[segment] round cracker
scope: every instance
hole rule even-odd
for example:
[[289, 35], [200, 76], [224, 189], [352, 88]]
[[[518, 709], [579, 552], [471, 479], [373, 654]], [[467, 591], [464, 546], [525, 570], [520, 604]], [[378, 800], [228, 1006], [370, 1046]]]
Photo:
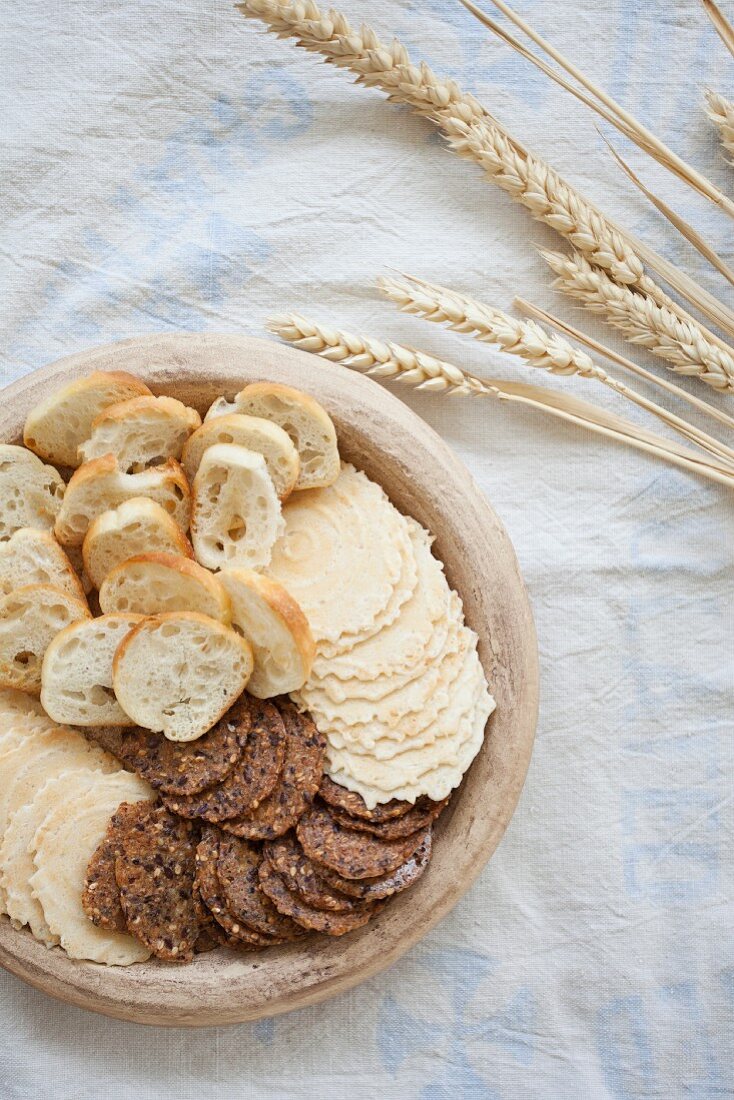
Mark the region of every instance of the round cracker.
[[163, 801], [172, 812], [188, 818], [200, 818], [216, 824], [234, 818], [257, 808], [276, 786], [284, 766], [286, 751], [286, 737], [283, 722], [277, 708], [270, 703], [248, 697], [246, 705], [250, 723], [249, 731], [241, 757], [229, 775], [220, 783], [197, 794], [186, 796], [163, 795]]
[[273, 839], [284, 834], [293, 827], [310, 805], [322, 779], [326, 745], [325, 740], [309, 717], [300, 713], [293, 704], [280, 700], [279, 707], [286, 733], [285, 760], [281, 776], [274, 790], [256, 809], [244, 817], [222, 822], [223, 830], [234, 835], [251, 839]]
[[88, 863], [82, 899], [82, 905], [89, 919], [97, 926], [120, 932], [128, 931], [115, 874], [115, 861], [120, 850], [121, 835], [135, 818], [137, 803], [122, 803], [111, 817], [106, 833]]
[[227, 947], [253, 949], [270, 946], [281, 941], [273, 937], [263, 935], [248, 926], [231, 912], [227, 904], [217, 872], [217, 865], [219, 853], [219, 832], [213, 827], [207, 827], [195, 852], [196, 872], [194, 898], [198, 897], [208, 913], [214, 918], [215, 924], [213, 931], [216, 938]]
[[339, 809], [353, 817], [357, 817], [377, 824], [401, 817], [415, 807], [408, 801], [393, 800], [369, 809], [360, 795], [338, 784], [330, 776], [324, 775], [318, 793], [321, 798], [331, 806]]
[[449, 798], [435, 803], [428, 799], [423, 799], [404, 816], [380, 823], [376, 823], [353, 817], [342, 810], [332, 807], [330, 811], [337, 822], [353, 830], [367, 832], [381, 839], [390, 840], [405, 838], [433, 823], [448, 804]]
[[260, 888], [259, 869], [263, 861], [262, 852], [250, 842], [237, 837], [222, 835], [219, 840], [219, 852], [217, 862], [217, 873], [227, 907], [232, 914], [262, 935], [273, 936], [283, 940], [291, 940], [302, 936], [301, 928], [287, 916], [282, 915]]
[[306, 930], [319, 932], [336, 937], [349, 933], [365, 925], [382, 907], [384, 903], [376, 903], [346, 912], [329, 912], [311, 907], [297, 894], [289, 889], [283, 876], [278, 873], [267, 860], [262, 862], [259, 872], [259, 883], [262, 891], [285, 919], [290, 919]]
[[133, 807], [124, 809], [119, 828], [117, 854], [115, 860], [115, 875], [128, 931], [157, 957], [170, 961], [184, 962], [193, 959], [193, 949], [199, 934], [199, 925], [192, 898], [195, 869], [195, 828], [191, 823], [169, 813], [164, 807], [150, 803], [138, 803]]
[[320, 873], [333, 889], [340, 891], [351, 897], [365, 901], [382, 899], [404, 891], [413, 885], [422, 875], [429, 864], [432, 850], [432, 831], [428, 830], [425, 838], [414, 854], [394, 871], [382, 876], [357, 880], [350, 880], [326, 868], [321, 868]]
[[318, 865], [327, 867], [345, 877], [359, 879], [380, 876], [395, 870], [411, 856], [425, 839], [426, 829], [405, 838], [390, 841], [380, 839], [369, 834], [348, 829], [338, 823], [329, 811], [322, 807], [313, 807], [306, 816], [298, 822], [297, 835], [305, 853]]
[[265, 843], [263, 847], [263, 854], [275, 871], [283, 877], [290, 890], [298, 894], [306, 904], [318, 909], [336, 912], [348, 912], [355, 908], [354, 900], [335, 890], [321, 877], [312, 861], [306, 856], [296, 838], [291, 832], [282, 837]]

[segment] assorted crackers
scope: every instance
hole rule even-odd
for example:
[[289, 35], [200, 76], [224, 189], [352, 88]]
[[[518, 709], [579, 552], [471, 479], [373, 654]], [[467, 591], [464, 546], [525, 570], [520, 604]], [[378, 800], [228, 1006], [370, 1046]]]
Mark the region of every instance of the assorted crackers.
[[23, 446], [2, 444], [0, 511], [0, 909], [49, 947], [59, 946], [74, 958], [125, 966], [154, 957], [168, 963], [187, 963], [208, 950], [261, 951], [316, 935], [339, 937], [361, 929], [421, 878], [430, 863], [434, 827], [481, 745], [493, 705], [472, 633], [424, 528], [395, 508], [378, 484], [339, 458], [335, 425], [314, 399], [291, 388], [260, 381], [212, 405], [205, 417], [123, 373], [95, 373], [51, 395], [29, 415]]

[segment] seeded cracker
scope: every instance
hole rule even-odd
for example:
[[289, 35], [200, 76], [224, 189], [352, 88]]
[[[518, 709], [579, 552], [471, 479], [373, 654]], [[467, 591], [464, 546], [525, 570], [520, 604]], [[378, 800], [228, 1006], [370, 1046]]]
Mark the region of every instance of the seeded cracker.
[[252, 712], [245, 696], [222, 717], [210, 731], [194, 741], [184, 743], [170, 741], [161, 734], [138, 728], [123, 735], [119, 753], [124, 761], [156, 789], [169, 795], [182, 796], [194, 795], [224, 780], [233, 770], [245, 745], [252, 721]]
[[333, 817], [342, 825], [353, 830], [366, 832], [385, 840], [394, 840], [406, 837], [432, 823], [447, 806], [449, 799], [447, 798], [438, 803], [426, 799], [425, 808], [417, 805], [402, 816], [379, 824], [356, 818], [333, 807], [329, 810]]
[[394, 871], [382, 876], [358, 880], [348, 879], [326, 868], [319, 868], [319, 873], [335, 890], [340, 891], [356, 899], [371, 901], [389, 897], [408, 889], [422, 876], [430, 861], [432, 846], [432, 833], [429, 829], [423, 842], [413, 855]]
[[251, 723], [244, 750], [238, 762], [224, 781], [201, 792], [190, 796], [164, 795], [163, 801], [171, 811], [187, 818], [200, 818], [215, 823], [238, 817], [252, 808], [256, 808], [273, 790], [283, 769], [286, 752], [285, 730], [277, 708], [268, 702], [247, 698]]
[[271, 936], [262, 935], [239, 920], [228, 908], [217, 873], [217, 863], [219, 852], [219, 833], [213, 826], [205, 830], [196, 852], [195, 902], [198, 901], [214, 919], [215, 924], [211, 931], [220, 943], [233, 949], [245, 950], [271, 946], [283, 941]]
[[135, 811], [127, 817], [125, 830], [121, 832], [119, 849], [115, 862], [115, 873], [128, 931], [148, 947], [157, 957], [172, 961], [190, 961], [199, 932], [199, 926], [192, 897], [195, 868], [194, 856], [195, 826], [169, 813], [165, 808], [145, 802], [136, 804]]
[[260, 888], [258, 872], [263, 860], [262, 852], [250, 842], [231, 836], [221, 836], [219, 846], [219, 857], [217, 863], [217, 873], [228, 908], [237, 917], [262, 934], [287, 939], [296, 939], [303, 935], [301, 928], [286, 916], [282, 916]]
[[276, 840], [266, 842], [263, 848], [264, 855], [275, 871], [281, 875], [291, 891], [297, 893], [307, 905], [317, 909], [338, 912], [348, 912], [360, 907], [355, 900], [333, 889], [318, 872], [315, 866], [305, 855], [295, 836], [291, 833]]
[[325, 739], [308, 716], [300, 714], [292, 703], [282, 700], [278, 704], [285, 728], [286, 738], [285, 762], [280, 780], [271, 794], [253, 812], [236, 820], [226, 820], [222, 825], [226, 832], [249, 839], [273, 839], [287, 832], [309, 807], [321, 781], [326, 745]]
[[425, 839], [425, 830], [402, 839], [389, 841], [380, 839], [369, 834], [357, 832], [340, 825], [324, 807], [314, 807], [297, 825], [297, 835], [306, 855], [319, 865], [323, 865], [348, 878], [359, 879], [378, 876], [394, 871], [411, 856]]
[[307, 905], [297, 894], [289, 890], [284, 879], [267, 860], [260, 867], [259, 876], [260, 884], [263, 891], [282, 914], [290, 918], [306, 929], [323, 933], [332, 936], [340, 936], [364, 926], [382, 907], [384, 903], [379, 903], [349, 912], [337, 913], [316, 909]]
[[[320, 797], [331, 806], [335, 807], [353, 816], [378, 824], [404, 815], [414, 808], [414, 804], [407, 801], [394, 800], [377, 806], [372, 810], [368, 809], [361, 796], [334, 782], [330, 777], [325, 775], [322, 780], [319, 790]], [[415, 806], [419, 805], [423, 801], [419, 799]]]
[[120, 848], [120, 836], [135, 819], [138, 812], [137, 807], [146, 803], [131, 804], [122, 803], [111, 818], [105, 835], [89, 861], [82, 898], [82, 905], [86, 914], [94, 924], [114, 932], [126, 932], [127, 927], [120, 899], [120, 894], [115, 875], [115, 860]]

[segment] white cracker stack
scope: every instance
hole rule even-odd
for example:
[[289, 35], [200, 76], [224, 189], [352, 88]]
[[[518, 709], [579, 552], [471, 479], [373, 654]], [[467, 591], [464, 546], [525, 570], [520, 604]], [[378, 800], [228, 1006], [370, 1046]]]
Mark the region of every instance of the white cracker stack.
[[310, 679], [296, 696], [328, 739], [329, 772], [336, 782], [360, 794], [370, 808], [395, 798], [413, 801], [422, 795], [441, 801], [456, 787], [481, 746], [487, 719], [495, 707], [477, 653], [477, 636], [464, 624], [462, 602], [451, 590], [439, 561], [431, 554], [431, 536], [414, 521], [401, 515], [376, 484], [347, 464], [336, 482], [328, 488], [300, 495], [284, 506], [285, 533], [275, 546], [269, 572], [297, 599], [309, 620], [316, 642], [317, 654]]

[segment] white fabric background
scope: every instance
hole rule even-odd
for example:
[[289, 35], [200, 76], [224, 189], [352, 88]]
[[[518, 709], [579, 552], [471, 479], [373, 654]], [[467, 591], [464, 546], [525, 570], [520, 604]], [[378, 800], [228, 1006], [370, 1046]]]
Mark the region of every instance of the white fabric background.
[[[2, 973], [1, 1097], [221, 1100], [263, 1097], [446, 1100], [453, 1098], [708, 1098], [734, 1095], [732, 889], [732, 671], [732, 500], [724, 490], [528, 412], [402, 392], [402, 396], [458, 450], [508, 527], [532, 594], [542, 655], [542, 702], [536, 749], [521, 804], [499, 850], [470, 893], [427, 939], [388, 972], [328, 1004], [255, 1025], [197, 1032], [150, 1030], [101, 1018], [58, 1004]], [[243, 20], [227, 2], [2, 0], [1, 252], [3, 382], [66, 353], [129, 335], [166, 330], [261, 331], [268, 312], [294, 308], [353, 329], [403, 339], [464, 364], [527, 380], [529, 371], [475, 344], [400, 315], [369, 290], [374, 276], [387, 268], [408, 269], [508, 307], [515, 292], [578, 317], [553, 291], [534, 246], [557, 240], [468, 165], [446, 153], [429, 126]], [[670, 142], [731, 191], [734, 181], [702, 112], [702, 88], [734, 91], [732, 63], [694, 0], [521, 0], [521, 10]], [[345, 0], [345, 11], [405, 40], [416, 54], [477, 92], [519, 137], [631, 228], [695, 271], [701, 265], [618, 172], [584, 109], [492, 40], [453, 0]], [[632, 150], [633, 164], [731, 257], [731, 225]], [[588, 397], [622, 408], [587, 382], [534, 379]]]

